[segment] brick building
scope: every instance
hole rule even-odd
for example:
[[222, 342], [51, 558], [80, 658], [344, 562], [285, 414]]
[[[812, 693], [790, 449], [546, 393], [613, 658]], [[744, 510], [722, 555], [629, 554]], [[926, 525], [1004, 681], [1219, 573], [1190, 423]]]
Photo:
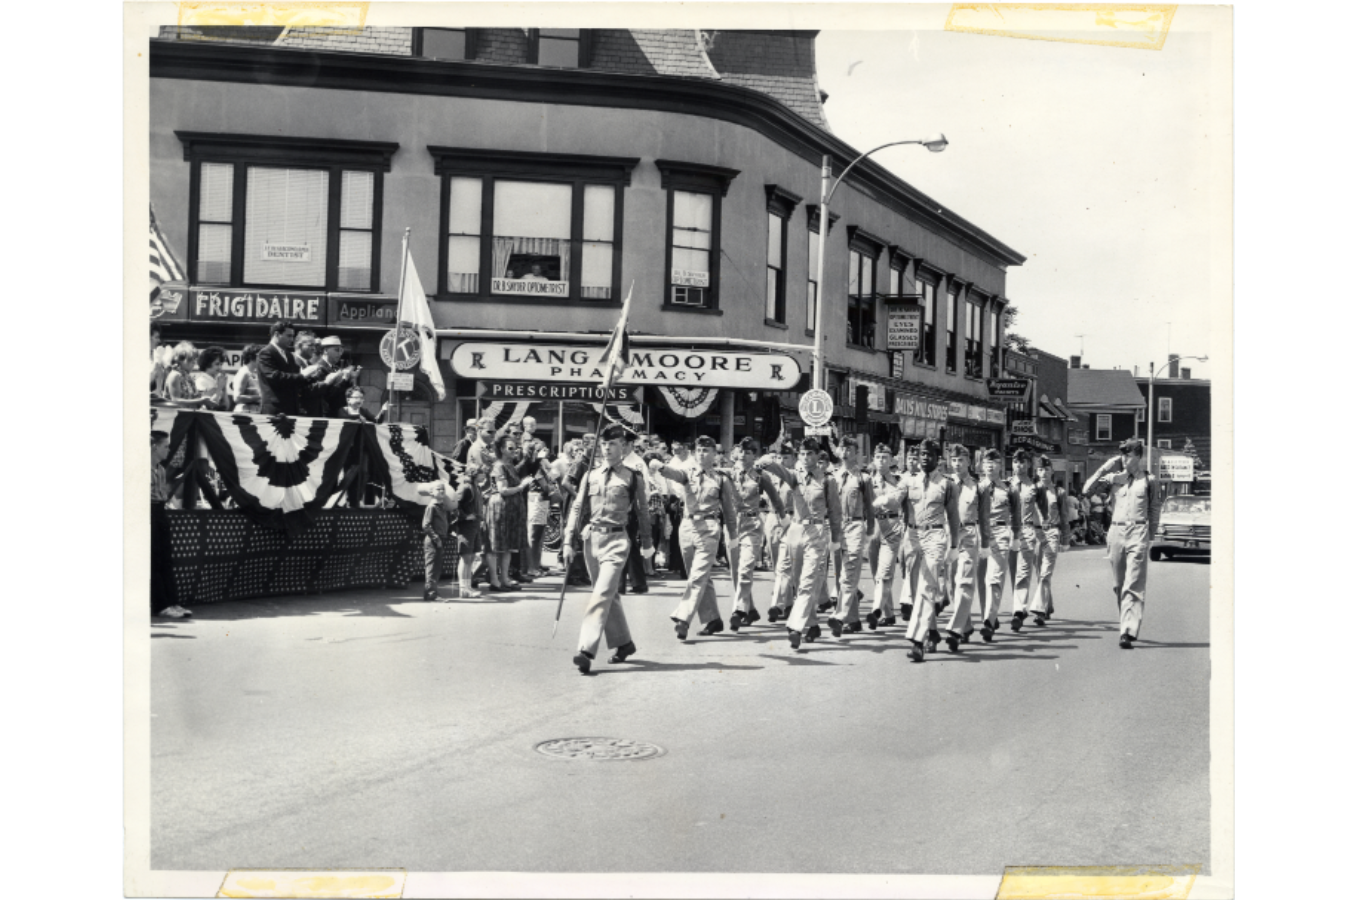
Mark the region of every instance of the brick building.
[[[380, 336], [392, 327], [404, 232], [438, 329], [440, 366], [449, 395], [440, 402], [421, 381], [403, 405], [402, 419], [428, 425], [435, 449], [448, 450], [470, 415], [532, 413], [557, 441], [581, 433], [595, 414], [578, 393], [631, 285], [633, 347], [650, 355], [633, 373], [618, 412], [667, 435], [708, 433], [727, 444], [743, 435], [769, 436], [807, 383], [816, 301], [824, 291], [825, 363], [842, 430], [857, 432], [856, 398], [866, 398], [865, 429], [873, 440], [940, 436], [943, 428], [977, 446], [1000, 446], [1004, 411], [988, 399], [984, 378], [1000, 374], [1006, 270], [1024, 257], [869, 159], [856, 166], [835, 195], [827, 229], [826, 272], [817, 272], [819, 161], [827, 153], [839, 172], [860, 152], [829, 132], [815, 73], [815, 32], [612, 29], [165, 28], [150, 43], [150, 195], [161, 229], [183, 254], [190, 281], [163, 291], [163, 339], [238, 346], [267, 339], [267, 323], [280, 312], [322, 334], [340, 334], [359, 363], [373, 405], [381, 399], [386, 370], [376, 353]], [[885, 350], [885, 300], [916, 296], [926, 309], [925, 348], [910, 354]]]

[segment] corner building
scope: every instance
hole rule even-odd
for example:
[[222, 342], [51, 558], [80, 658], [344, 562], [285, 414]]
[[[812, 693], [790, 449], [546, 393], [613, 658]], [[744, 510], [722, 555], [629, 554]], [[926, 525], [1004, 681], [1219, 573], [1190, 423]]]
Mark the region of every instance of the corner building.
[[[339, 334], [361, 365], [370, 401], [379, 402], [387, 373], [376, 352], [381, 335], [393, 326], [404, 233], [439, 330], [439, 361], [448, 396], [440, 403], [420, 380], [404, 400], [401, 419], [429, 426], [435, 449], [449, 450], [469, 416], [532, 414], [557, 441], [582, 433], [596, 414], [587, 377], [630, 289], [633, 348], [650, 356], [616, 392], [616, 414], [672, 437], [706, 432], [727, 446], [744, 435], [775, 438], [781, 415], [796, 434], [795, 400], [809, 384], [815, 303], [824, 299], [825, 363], [840, 430], [897, 445], [963, 428], [968, 444], [1002, 446], [1004, 409], [989, 399], [984, 379], [1001, 375], [1005, 272], [1024, 257], [868, 159], [856, 166], [832, 199], [824, 274], [816, 269], [820, 159], [829, 153], [838, 173], [859, 153], [830, 133], [814, 72], [814, 32], [756, 31], [366, 28], [357, 30], [165, 27], [150, 44], [151, 199], [160, 226], [183, 258], [189, 283], [167, 288], [159, 315], [165, 340], [221, 344], [229, 349], [267, 340], [267, 325], [280, 311], [321, 335]], [[893, 298], [924, 305], [924, 346], [915, 353], [886, 350], [887, 303]]]

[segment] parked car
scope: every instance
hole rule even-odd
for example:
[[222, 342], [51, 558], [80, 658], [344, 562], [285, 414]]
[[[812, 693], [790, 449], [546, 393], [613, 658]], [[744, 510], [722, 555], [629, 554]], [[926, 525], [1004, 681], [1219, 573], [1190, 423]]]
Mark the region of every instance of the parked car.
[[1150, 560], [1172, 559], [1176, 555], [1210, 555], [1211, 515], [1211, 500], [1210, 496], [1188, 495], [1168, 496], [1163, 502], [1158, 529], [1153, 537], [1150, 549]]

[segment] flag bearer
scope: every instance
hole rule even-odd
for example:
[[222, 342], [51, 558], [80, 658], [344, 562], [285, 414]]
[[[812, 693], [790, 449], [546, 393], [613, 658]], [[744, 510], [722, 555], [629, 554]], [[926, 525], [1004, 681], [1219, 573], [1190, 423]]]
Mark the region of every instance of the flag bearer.
[[950, 652], [957, 653], [961, 641], [967, 641], [973, 630], [971, 622], [971, 609], [977, 589], [978, 561], [987, 553], [991, 541], [990, 524], [990, 507], [991, 489], [976, 482], [971, 471], [969, 453], [963, 445], [956, 444], [951, 447], [951, 463], [957, 491], [957, 505], [960, 524], [959, 540], [955, 542], [958, 551], [953, 584], [954, 608], [947, 625], [946, 643]]
[[784, 507], [770, 476], [753, 467], [759, 452], [757, 442], [747, 436], [738, 445], [739, 459], [729, 472], [734, 494], [737, 518], [737, 543], [727, 544], [732, 554], [731, 568], [736, 578], [736, 598], [730, 621], [731, 630], [736, 632], [745, 624], [752, 624], [761, 618], [753, 603], [752, 590], [755, 569], [762, 547], [764, 532], [758, 509], [760, 493], [766, 496], [779, 522], [785, 519]]
[[1119, 608], [1121, 637], [1119, 644], [1122, 649], [1133, 649], [1133, 643], [1138, 637], [1143, 615], [1147, 574], [1147, 555], [1152, 534], [1157, 530], [1161, 507], [1158, 478], [1144, 471], [1144, 444], [1136, 438], [1121, 443], [1119, 458], [1108, 461], [1089, 479], [1089, 483], [1105, 482], [1110, 484], [1114, 501], [1111, 529], [1106, 541], [1113, 574], [1113, 588]]

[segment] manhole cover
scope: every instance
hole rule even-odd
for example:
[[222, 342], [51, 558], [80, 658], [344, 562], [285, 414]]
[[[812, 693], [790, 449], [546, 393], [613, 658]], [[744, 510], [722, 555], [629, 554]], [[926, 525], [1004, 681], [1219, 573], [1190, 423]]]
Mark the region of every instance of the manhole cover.
[[604, 761], [647, 760], [662, 756], [665, 751], [657, 745], [634, 740], [607, 738], [570, 738], [545, 741], [537, 745], [535, 749], [544, 755], [558, 759]]

